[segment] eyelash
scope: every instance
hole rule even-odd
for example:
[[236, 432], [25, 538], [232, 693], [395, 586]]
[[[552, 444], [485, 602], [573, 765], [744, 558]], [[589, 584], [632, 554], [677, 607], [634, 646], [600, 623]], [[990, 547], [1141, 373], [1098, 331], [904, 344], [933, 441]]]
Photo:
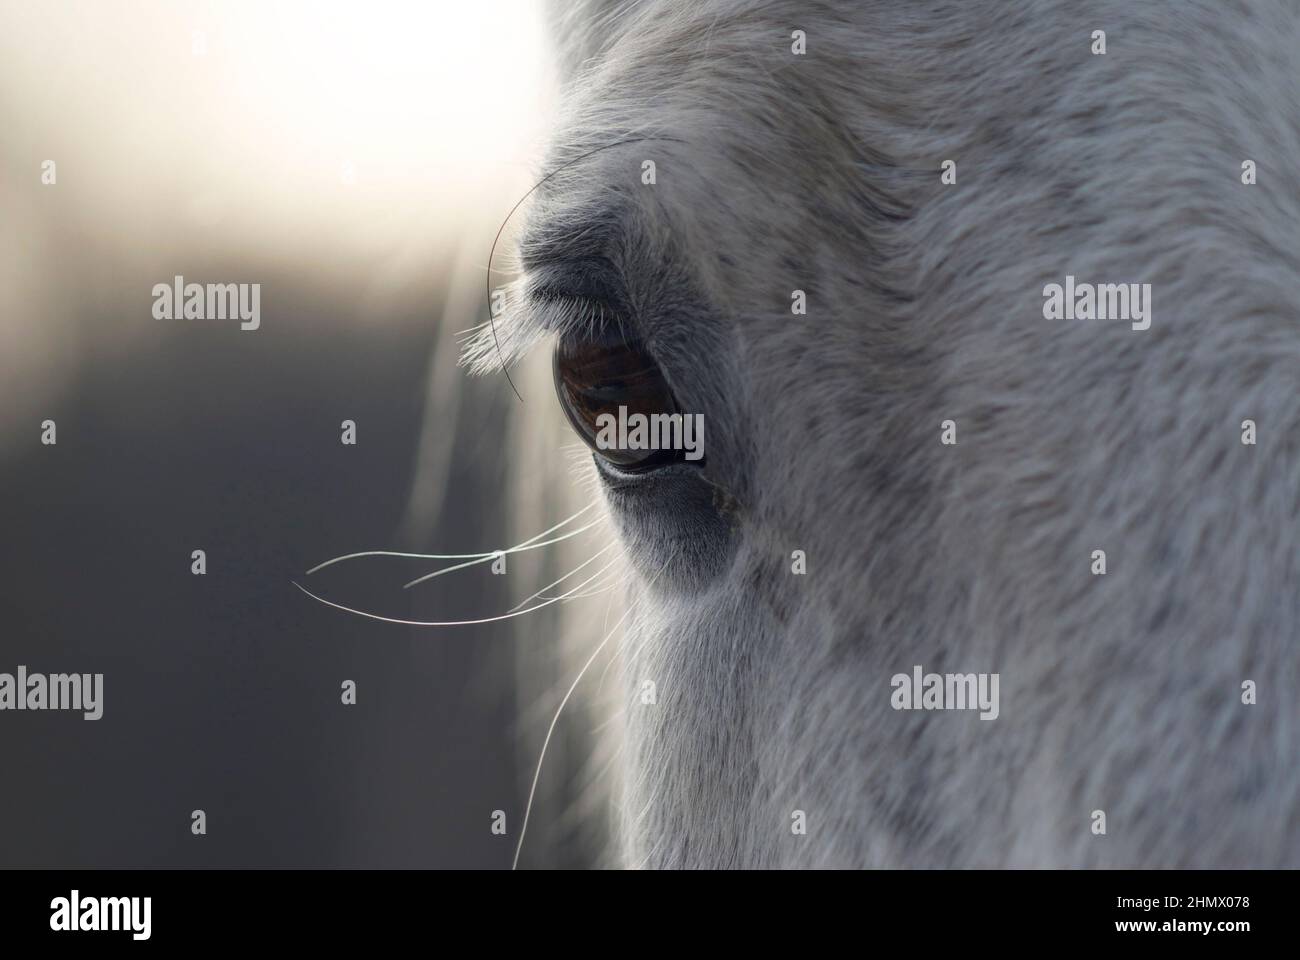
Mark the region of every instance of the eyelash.
[[535, 322], [544, 329], [554, 330], [558, 340], [575, 340], [603, 329], [606, 324], [619, 323], [615, 312], [602, 302], [547, 290], [531, 292]]

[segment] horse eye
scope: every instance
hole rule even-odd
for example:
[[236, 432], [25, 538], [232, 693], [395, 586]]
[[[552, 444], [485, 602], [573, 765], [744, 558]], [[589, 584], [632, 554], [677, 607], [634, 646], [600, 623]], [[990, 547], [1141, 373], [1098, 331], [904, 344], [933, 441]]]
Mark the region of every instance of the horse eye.
[[601, 329], [577, 339], [561, 338], [554, 351], [553, 372], [560, 403], [574, 429], [599, 456], [624, 470], [646, 470], [680, 460], [682, 451], [674, 449], [652, 449], [629, 441], [628, 431], [616, 429], [638, 413], [646, 417], [679, 414], [678, 406], [657, 364], [637, 339], [630, 338], [614, 324], [603, 324]]

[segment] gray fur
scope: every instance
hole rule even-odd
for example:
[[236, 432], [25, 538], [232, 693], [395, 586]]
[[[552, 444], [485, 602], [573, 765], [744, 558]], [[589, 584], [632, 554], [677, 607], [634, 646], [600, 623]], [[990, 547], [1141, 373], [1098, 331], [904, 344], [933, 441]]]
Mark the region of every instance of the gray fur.
[[[595, 236], [618, 271], [672, 383], [705, 415], [713, 514], [682, 506], [676, 479], [631, 499], [604, 485], [641, 588], [623, 648], [626, 708], [622, 820], [629, 866], [1300, 866], [1298, 513], [1300, 509], [1300, 70], [1300, 5], [1288, 2], [1081, 3], [1065, 0], [828, 3], [711, 1], [619, 5], [591, 17], [564, 55], [575, 68], [547, 170], [606, 143], [646, 136], [671, 138], [600, 151], [552, 178], [529, 209], [523, 254]], [[1069, 274], [1098, 283], [1151, 282], [1155, 318], [1145, 333], [1116, 321], [1045, 321], [1042, 287]], [[912, 669], [1001, 673], [1001, 716], [892, 710], [890, 677]], [[523, 310], [500, 331], [512, 355], [536, 340], [538, 317]], [[790, 291], [808, 291], [808, 317], [791, 316]], [[657, 161], [658, 185], [639, 183], [641, 159]], [[958, 445], [940, 445], [940, 422], [957, 421]], [[1107, 551], [1108, 575], [1090, 574], [1091, 550]], [[791, 30], [807, 31], [807, 56], [790, 54]], [[1258, 446], [1239, 443], [1246, 417], [1259, 424]], [[940, 184], [942, 160], [957, 161], [958, 185]], [[1258, 185], [1240, 183], [1241, 160], [1258, 163]], [[1259, 704], [1240, 703], [1241, 681], [1257, 682]], [[1108, 54], [1090, 54], [1092, 30], [1106, 30]], [[794, 549], [807, 551], [808, 575], [789, 572]], [[644, 679], [657, 682], [658, 705], [638, 701]], [[791, 835], [794, 809], [807, 811], [808, 835]], [[1106, 811], [1107, 835], [1090, 832], [1092, 810]]]

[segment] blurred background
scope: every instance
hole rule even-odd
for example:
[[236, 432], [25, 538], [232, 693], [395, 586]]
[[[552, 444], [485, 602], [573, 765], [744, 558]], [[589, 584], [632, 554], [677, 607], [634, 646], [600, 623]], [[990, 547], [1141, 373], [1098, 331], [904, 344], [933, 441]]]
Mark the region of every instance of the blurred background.
[[[521, 620], [445, 629], [407, 627], [356, 617], [310, 600], [292, 581], [343, 604], [405, 619], [463, 619], [498, 615], [564, 572], [568, 552], [520, 554], [500, 577], [481, 566], [402, 590], [438, 563], [390, 557], [352, 560], [302, 578], [323, 560], [364, 549], [466, 554], [504, 548], [567, 517], [592, 495], [573, 479], [543, 355], [514, 373], [527, 402], [521, 406], [502, 377], [472, 380], [456, 367], [457, 334], [487, 319], [487, 255], [499, 225], [537, 177], [556, 85], [541, 4], [531, 0], [407, 3], [0, 0], [0, 517], [5, 573], [0, 591], [0, 671], [104, 673], [104, 718], [90, 723], [74, 712], [0, 712], [0, 867], [510, 867], [541, 739], [592, 638], [580, 622], [605, 610], [557, 616], [552, 608]], [[596, 719], [580, 704], [567, 711], [549, 748], [520, 866], [582, 866], [601, 863], [605, 833], [599, 787], [606, 762], [590, 746]], [[152, 287], [179, 275], [194, 283], [261, 283], [261, 329], [243, 332], [237, 320], [154, 319]], [[207, 836], [191, 835], [191, 810], [206, 811]], [[342, 420], [356, 421], [357, 444], [340, 443]], [[342, 681], [356, 681], [357, 705], [341, 704]], [[42, 421], [57, 422], [57, 444], [41, 444]], [[191, 574], [193, 550], [206, 551], [207, 574]], [[506, 836], [491, 833], [493, 810], [506, 812]], [[575, 537], [575, 557], [595, 553]]]

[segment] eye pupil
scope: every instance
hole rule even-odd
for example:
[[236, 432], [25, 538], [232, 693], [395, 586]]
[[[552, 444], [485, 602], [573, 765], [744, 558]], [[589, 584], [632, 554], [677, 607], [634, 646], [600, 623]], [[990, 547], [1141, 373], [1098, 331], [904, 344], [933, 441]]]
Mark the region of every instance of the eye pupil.
[[616, 421], [638, 413], [647, 416], [658, 414], [671, 415], [679, 412], [674, 397], [658, 365], [641, 343], [618, 330], [603, 329], [583, 338], [561, 340], [556, 347], [553, 364], [556, 386], [561, 405], [574, 429], [599, 456], [625, 470], [651, 469], [680, 459], [680, 451], [668, 449], [644, 449], [631, 444], [621, 447], [604, 442], [610, 434], [601, 430], [610, 421], [600, 419], [607, 415]]

